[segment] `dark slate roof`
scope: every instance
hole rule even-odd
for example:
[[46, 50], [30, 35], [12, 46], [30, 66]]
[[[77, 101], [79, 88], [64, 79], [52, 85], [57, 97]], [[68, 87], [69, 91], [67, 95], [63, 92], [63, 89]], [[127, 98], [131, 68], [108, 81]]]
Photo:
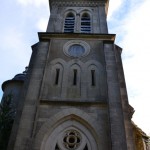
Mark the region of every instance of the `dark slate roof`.
[[8, 80], [4, 82], [3, 81], [2, 87], [3, 92], [4, 90], [6, 85], [13, 82], [19, 82], [23, 83], [26, 77], [26, 73], [21, 73], [16, 75], [15, 74], [14, 78], [10, 79], [12, 80]]
[[15, 75], [13, 79], [11, 80], [19, 80], [20, 82], [20, 80], [24, 81], [26, 76], [26, 74], [24, 73], [19, 74]]

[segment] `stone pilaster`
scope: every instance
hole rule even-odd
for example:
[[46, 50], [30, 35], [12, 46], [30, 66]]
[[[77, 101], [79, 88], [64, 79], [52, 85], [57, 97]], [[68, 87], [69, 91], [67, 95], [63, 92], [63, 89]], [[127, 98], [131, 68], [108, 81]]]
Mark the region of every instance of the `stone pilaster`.
[[41, 82], [43, 77], [47, 55], [48, 50], [49, 42], [40, 42], [33, 47], [33, 51], [30, 63], [29, 68], [28, 82], [27, 89], [25, 89], [25, 100], [23, 109], [20, 122], [19, 123], [18, 134], [17, 132], [16, 140], [14, 148], [14, 150], [30, 150], [32, 142], [32, 138], [34, 129], [34, 124], [36, 124], [36, 119], [37, 107], [39, 96], [41, 86]]
[[128, 150], [135, 150], [135, 145], [133, 137], [133, 123], [132, 125], [131, 120], [134, 110], [129, 104], [128, 101], [128, 97], [127, 92], [125, 79], [124, 74], [122, 62], [121, 55], [122, 49], [116, 45], [115, 46], [116, 62], [117, 62], [118, 74], [120, 85], [120, 89], [122, 104], [124, 117], [125, 129], [126, 133], [127, 147]]
[[111, 149], [114, 150], [127, 150], [126, 138], [125, 133], [124, 119], [122, 106], [120, 90], [120, 85], [118, 77], [117, 67], [115, 53], [114, 48], [114, 44], [112, 43], [105, 43], [104, 45], [104, 49], [106, 65], [107, 82], [108, 88], [108, 101], [109, 109], [108, 107], [109, 115], [110, 127], [111, 145]]

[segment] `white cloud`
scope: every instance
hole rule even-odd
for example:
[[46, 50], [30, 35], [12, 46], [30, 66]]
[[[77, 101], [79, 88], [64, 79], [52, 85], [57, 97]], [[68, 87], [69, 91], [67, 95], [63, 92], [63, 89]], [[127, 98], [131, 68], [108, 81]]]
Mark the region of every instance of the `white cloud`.
[[[24, 40], [23, 33], [18, 32], [18, 30], [13, 28], [10, 30], [6, 30], [0, 33], [4, 36], [0, 36], [1, 45], [0, 48], [1, 52], [0, 61], [1, 61], [0, 70], [2, 71], [0, 75], [0, 84], [1, 86], [4, 81], [12, 79], [16, 74], [21, 73], [23, 72], [25, 68], [28, 64], [30, 57], [29, 57], [31, 54], [31, 50], [29, 46], [28, 48], [27, 42]], [[2, 94], [0, 89], [0, 101], [1, 99], [1, 94]]]
[[17, 0], [19, 3], [25, 6], [30, 5], [40, 7], [42, 5], [48, 5], [48, 0]]
[[[48, 21], [48, 19], [50, 15], [49, 4], [48, 0], [17, 0], [22, 6], [26, 6], [28, 7], [24, 7], [24, 17], [30, 17], [30, 19], [33, 19], [35, 21], [34, 28], [35, 29], [39, 32], [41, 31], [45, 32], [47, 27]], [[26, 14], [26, 11], [31, 12], [28, 14]], [[31, 20], [30, 21], [31, 23]]]
[[110, 18], [113, 14], [114, 12], [118, 10], [121, 5], [122, 3], [123, 5], [124, 0], [117, 0], [113, 1], [115, 0], [110, 0], [109, 3], [108, 15], [108, 19], [110, 19]]
[[[1, 62], [0, 69], [2, 72], [0, 75], [0, 85], [5, 81], [15, 77], [13, 76], [24, 71], [24, 68], [28, 65], [30, 57], [32, 51], [31, 49], [31, 45], [35, 44], [38, 40], [37, 32], [39, 32], [39, 28], [41, 31], [45, 31], [45, 26], [43, 22], [47, 19], [48, 21], [49, 13], [49, 7], [48, 0], [15, 0], [15, 2], [8, 0], [6, 3], [6, 1], [2, 3], [0, 11], [1, 11], [0, 15], [2, 24], [1, 22], [0, 27], [1, 25], [0, 32], [1, 30], [0, 39], [0, 51], [1, 53], [0, 58]], [[2, 93], [1, 88], [0, 91], [0, 98], [1, 100]], [[28, 6], [26, 7], [20, 7], [21, 4], [21, 6]], [[9, 8], [10, 4], [12, 4], [11, 7], [10, 6]], [[46, 19], [41, 19], [41, 18], [45, 18]], [[38, 23], [38, 28], [37, 26]]]
[[[149, 17], [150, 11], [149, 7], [150, 5], [150, 1], [148, 0], [147, 0], [140, 4], [141, 5], [136, 4], [137, 7], [132, 8], [131, 12], [129, 12], [125, 19], [121, 27], [123, 31], [125, 34], [123, 39], [121, 43], [120, 44], [123, 48], [124, 49], [123, 53], [124, 67], [125, 74], [128, 90], [130, 103], [132, 104], [136, 111], [134, 115], [133, 119], [138, 126], [142, 128], [145, 132], [150, 133], [150, 127], [149, 129], [150, 122], [149, 117], [150, 119], [150, 109], [149, 111], [150, 101], [149, 89], [150, 79], [150, 66], [149, 68], [150, 61], [149, 56], [150, 58], [150, 46], [149, 42], [150, 28], [150, 22]], [[133, 95], [133, 91], [135, 91], [134, 93]]]
[[47, 27], [48, 21], [47, 17], [46, 19], [44, 18], [42, 18], [38, 21], [37, 26], [38, 30], [45, 32]]

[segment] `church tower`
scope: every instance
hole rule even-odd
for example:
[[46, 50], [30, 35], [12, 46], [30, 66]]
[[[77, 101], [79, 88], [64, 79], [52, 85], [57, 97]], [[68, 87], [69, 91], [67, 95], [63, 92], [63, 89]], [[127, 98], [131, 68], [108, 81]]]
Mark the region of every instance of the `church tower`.
[[107, 21], [106, 22], [109, 0], [49, 0], [50, 10], [50, 17], [46, 32], [38, 33], [39, 37], [39, 42], [31, 47], [33, 51], [24, 83], [20, 96], [17, 113], [8, 147], [9, 150], [135, 150], [133, 136], [131, 121], [132, 113], [132, 108], [128, 103], [126, 88], [122, 65], [121, 54], [122, 49], [114, 44], [115, 38], [115, 34], [108, 34]]

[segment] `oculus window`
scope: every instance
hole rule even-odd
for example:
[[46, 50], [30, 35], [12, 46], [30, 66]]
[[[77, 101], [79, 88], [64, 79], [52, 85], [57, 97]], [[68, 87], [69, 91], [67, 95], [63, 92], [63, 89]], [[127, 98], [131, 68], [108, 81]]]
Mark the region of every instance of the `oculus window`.
[[88, 55], [90, 51], [90, 47], [89, 44], [84, 41], [80, 40], [72, 40], [68, 41], [68, 42], [64, 44], [63, 50], [64, 54], [68, 56], [77, 58], [82, 57], [84, 57]]
[[84, 47], [78, 44], [73, 44], [75, 45], [71, 45], [68, 50], [69, 55], [74, 57], [78, 57], [82, 56], [85, 52], [85, 51]]

